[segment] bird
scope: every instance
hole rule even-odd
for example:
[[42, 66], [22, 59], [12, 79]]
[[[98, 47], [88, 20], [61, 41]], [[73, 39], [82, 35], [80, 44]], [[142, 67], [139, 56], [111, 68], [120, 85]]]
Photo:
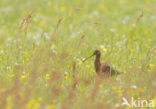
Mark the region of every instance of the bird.
[[96, 56], [95, 59], [94, 64], [95, 70], [98, 75], [104, 75], [108, 77], [120, 74], [122, 73], [118, 71], [113, 68], [105, 63], [101, 63], [100, 59], [101, 55], [101, 54], [100, 50], [95, 50], [92, 55], [83, 60], [83, 62], [84, 62], [90, 58], [94, 56]]

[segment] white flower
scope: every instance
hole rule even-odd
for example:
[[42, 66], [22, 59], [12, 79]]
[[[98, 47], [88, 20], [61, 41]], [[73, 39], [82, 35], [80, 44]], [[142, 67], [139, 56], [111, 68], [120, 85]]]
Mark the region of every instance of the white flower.
[[16, 66], [19, 65], [17, 62], [15, 64]]
[[115, 29], [114, 28], [110, 28], [110, 29], [111, 32], [115, 32]]
[[7, 70], [10, 69], [10, 66], [7, 66], [6, 68]]
[[86, 60], [84, 59], [86, 58], [82, 58], [82, 61]]
[[121, 21], [123, 22], [121, 23], [126, 24], [126, 21], [124, 20]]
[[0, 52], [3, 54], [4, 52], [2, 49]]
[[68, 75], [68, 72], [64, 72], [64, 75]]
[[154, 16], [151, 16], [150, 19], [151, 20], [153, 21], [155, 18]]
[[12, 40], [9, 36], [7, 39], [8, 42], [12, 41]]
[[92, 14], [93, 16], [97, 16], [98, 17], [99, 16], [99, 12], [97, 11], [93, 11]]
[[46, 39], [49, 40], [50, 38], [50, 36], [45, 32], [43, 33]]
[[22, 46], [19, 46], [19, 49], [22, 49]]
[[52, 53], [57, 54], [57, 51], [53, 49], [52, 48]]
[[132, 24], [132, 27], [135, 27], [135, 24]]
[[126, 24], [130, 17], [128, 16], [126, 16], [122, 21], [123, 24]]
[[98, 47], [103, 48], [105, 47], [105, 45], [101, 45]]
[[138, 87], [135, 85], [130, 86], [134, 89], [136, 89]]
[[70, 37], [72, 38], [76, 37], [79, 33], [80, 32], [73, 32]]

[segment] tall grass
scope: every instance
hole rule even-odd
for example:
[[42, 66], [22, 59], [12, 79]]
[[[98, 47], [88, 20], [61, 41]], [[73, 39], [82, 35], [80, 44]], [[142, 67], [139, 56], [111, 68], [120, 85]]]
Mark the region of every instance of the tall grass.
[[[120, 109], [131, 108], [122, 104], [122, 99], [123, 97], [129, 100], [133, 97], [136, 99], [156, 100], [155, 89], [156, 91], [156, 73], [156, 44], [155, 29], [156, 25], [155, 0], [130, 1], [118, 0], [119, 1], [109, 0], [101, 1], [91, 0], [85, 0], [87, 1], [78, 0], [67, 2], [66, 0], [56, 1], [58, 0], [50, 1], [42, 0], [34, 1], [26, 1], [28, 0], [19, 1], [1, 0], [0, 16], [1, 20], [0, 37], [0, 109], [83, 109], [112, 109], [116, 108]], [[96, 74], [94, 68], [94, 59], [90, 59], [84, 63], [81, 61], [92, 53], [96, 49], [102, 50], [102, 60], [118, 70], [125, 73], [109, 79], [103, 78], [99, 78]]]

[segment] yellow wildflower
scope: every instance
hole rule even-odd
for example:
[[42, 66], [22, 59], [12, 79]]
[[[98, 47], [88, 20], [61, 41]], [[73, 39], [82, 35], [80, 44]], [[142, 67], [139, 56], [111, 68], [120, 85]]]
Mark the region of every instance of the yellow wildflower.
[[10, 78], [12, 78], [16, 75], [12, 74], [11, 73]]
[[118, 90], [117, 93], [119, 97], [122, 93], [124, 91], [122, 90]]
[[48, 74], [45, 75], [46, 80], [49, 80], [50, 79], [50, 75]]
[[87, 64], [86, 67], [89, 68], [91, 66]]
[[147, 31], [144, 33], [147, 35], [150, 33]]
[[24, 75], [21, 76], [20, 79], [25, 79], [26, 77], [25, 73]]
[[120, 71], [122, 70], [118, 68], [117, 70]]
[[106, 52], [107, 50], [107, 48], [102, 45], [101, 44], [100, 49]]
[[146, 71], [151, 72], [151, 70], [149, 69]]
[[39, 103], [34, 99], [33, 99], [29, 101], [26, 105], [27, 108], [30, 109], [39, 109]]
[[133, 52], [134, 51], [131, 47], [130, 51]]
[[66, 79], [69, 77], [66, 75], [65, 78]]
[[28, 55], [28, 52], [26, 52], [23, 54]]
[[155, 67], [155, 65], [153, 64], [149, 64], [150, 67]]
[[99, 88], [103, 88], [103, 85], [101, 84], [99, 84]]
[[115, 65], [113, 63], [112, 67], [115, 68]]
[[76, 64], [81, 65], [82, 63], [82, 61], [80, 61]]
[[129, 64], [129, 68], [132, 68], [131, 64], [130, 66]]
[[88, 92], [86, 95], [86, 98], [90, 97], [89, 96]]
[[40, 97], [39, 96], [37, 100], [38, 102], [42, 101], [42, 98]]

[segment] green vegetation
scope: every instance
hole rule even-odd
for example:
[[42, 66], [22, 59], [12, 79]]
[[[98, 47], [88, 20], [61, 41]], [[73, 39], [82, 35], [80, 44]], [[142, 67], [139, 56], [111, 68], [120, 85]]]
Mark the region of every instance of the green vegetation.
[[[3, 109], [65, 109], [107, 109], [117, 109], [133, 108], [122, 104], [123, 97], [130, 101], [131, 97], [150, 100], [155, 100], [156, 104], [156, 93], [155, 95], [156, 86], [156, 16], [155, 0], [72, 0], [1, 0], [0, 7], [0, 67], [0, 108]], [[107, 63], [116, 69], [123, 72], [125, 72], [117, 77], [99, 79], [94, 70], [94, 60], [93, 58], [83, 63], [82, 60], [92, 54], [96, 48], [102, 52], [102, 61]]]

